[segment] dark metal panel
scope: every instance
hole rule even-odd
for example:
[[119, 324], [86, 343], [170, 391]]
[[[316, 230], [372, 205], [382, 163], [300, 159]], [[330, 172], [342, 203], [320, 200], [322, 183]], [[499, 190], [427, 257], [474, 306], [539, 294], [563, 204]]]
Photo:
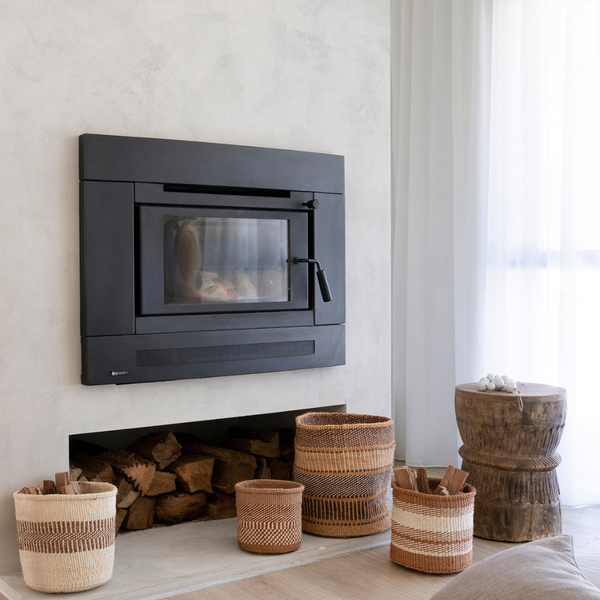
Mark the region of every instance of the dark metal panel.
[[236, 330], [265, 328], [310, 326], [314, 324], [313, 310], [301, 310], [299, 311], [283, 311], [234, 314], [190, 315], [141, 317], [136, 318], [136, 333], [140, 334], [227, 330]]
[[134, 312], [134, 242], [133, 185], [128, 183], [82, 182], [80, 189], [80, 256], [81, 278], [81, 336], [127, 335], [135, 333]]
[[158, 184], [135, 183], [135, 204], [175, 205], [182, 206], [182, 205], [225, 208], [224, 207], [238, 208], [280, 210], [299, 210], [306, 211], [310, 210], [302, 204], [313, 197], [311, 193], [296, 193], [289, 197], [267, 197], [250, 195], [250, 196], [230, 194], [198, 193], [165, 191], [163, 185]]
[[332, 302], [324, 302], [317, 288], [315, 295], [315, 325], [344, 323], [346, 318], [345, 310], [346, 306], [345, 297], [345, 204], [343, 195], [323, 194], [315, 194], [315, 198], [319, 201], [319, 206], [314, 211], [314, 258], [320, 261], [321, 267], [326, 273], [331, 291]]
[[[83, 384], [92, 385], [118, 383], [133, 383], [256, 373], [340, 365], [345, 364], [345, 329], [343, 325], [334, 326], [238, 331], [224, 331], [201, 333], [183, 333], [87, 338], [83, 340], [84, 370], [82, 378]], [[253, 359], [246, 356], [243, 360], [222, 360], [217, 356], [214, 362], [204, 362], [189, 364], [172, 364], [165, 366], [138, 366], [138, 351], [156, 351], [158, 355], [180, 354], [184, 349], [196, 350], [205, 349], [208, 353], [214, 348], [216, 354], [224, 355], [228, 345], [238, 350], [240, 346], [283, 345], [287, 342], [297, 342], [314, 340], [314, 353], [305, 352], [300, 355]]]
[[186, 141], [89, 134], [83, 134], [80, 138], [80, 178], [87, 180], [187, 184], [233, 187], [258, 188], [335, 193], [344, 193], [344, 160], [342, 156], [287, 150]]

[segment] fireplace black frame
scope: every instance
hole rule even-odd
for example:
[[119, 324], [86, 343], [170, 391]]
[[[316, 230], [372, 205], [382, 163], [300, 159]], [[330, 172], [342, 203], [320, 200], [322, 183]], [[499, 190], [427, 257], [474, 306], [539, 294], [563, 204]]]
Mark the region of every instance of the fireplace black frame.
[[[80, 135], [80, 226], [82, 381], [85, 385], [136, 383], [345, 365], [345, 243], [344, 158], [340, 156], [285, 150], [196, 142], [88, 134]], [[215, 306], [201, 313], [181, 310], [166, 314], [141, 314], [140, 208], [156, 206], [236, 212], [271, 211], [297, 215], [307, 222], [307, 256], [290, 256], [289, 264], [304, 278], [305, 300], [278, 310], [279, 306], [219, 310]], [[325, 302], [316, 283], [314, 262], [293, 263], [293, 258], [315, 259], [327, 273], [332, 300]]]

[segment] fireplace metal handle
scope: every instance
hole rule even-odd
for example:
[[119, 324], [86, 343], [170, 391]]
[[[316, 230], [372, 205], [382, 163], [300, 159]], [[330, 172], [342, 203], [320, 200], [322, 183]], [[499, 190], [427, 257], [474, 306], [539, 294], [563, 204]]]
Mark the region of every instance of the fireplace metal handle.
[[316, 199], [312, 199], [302, 204], [302, 206], [306, 206], [311, 209], [313, 209], [313, 210], [318, 208], [320, 204], [318, 200]]
[[325, 272], [322, 268], [318, 260], [306, 258], [300, 258], [296, 257], [294, 260], [295, 263], [307, 263], [316, 265], [317, 273], [317, 277], [323, 301], [326, 302], [330, 302], [332, 299], [331, 291], [327, 280]]

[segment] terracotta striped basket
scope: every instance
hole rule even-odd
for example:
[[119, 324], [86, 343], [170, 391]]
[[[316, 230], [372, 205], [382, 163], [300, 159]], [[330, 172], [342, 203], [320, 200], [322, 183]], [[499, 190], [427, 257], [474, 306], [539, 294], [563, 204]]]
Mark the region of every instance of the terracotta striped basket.
[[[391, 549], [390, 553], [392, 561], [408, 568], [429, 573], [452, 573], [462, 571], [471, 565], [473, 542], [473, 516], [476, 491], [471, 485], [465, 485], [464, 493], [450, 496], [442, 496], [427, 494], [400, 488], [392, 482], [393, 496]], [[441, 478], [429, 478], [430, 488], [434, 489], [439, 485]]]
[[302, 535], [301, 520], [302, 494], [304, 486], [298, 482], [266, 479], [258, 479], [235, 483], [236, 499], [238, 546], [245, 550], [261, 554], [273, 554], [290, 552], [300, 548]]
[[391, 519], [386, 503], [395, 446], [393, 421], [386, 417], [345, 413], [312, 412], [296, 417], [294, 480], [304, 484], [302, 527], [305, 532], [331, 537], [347, 537], [362, 536], [380, 533], [390, 527]]
[[114, 552], [116, 503], [116, 487], [107, 483], [91, 483], [79, 483], [83, 493], [79, 495], [29, 495], [16, 492], [13, 496], [15, 504], [20, 560], [26, 585], [37, 591], [59, 593], [74, 592], [91, 589], [108, 581], [112, 576]]

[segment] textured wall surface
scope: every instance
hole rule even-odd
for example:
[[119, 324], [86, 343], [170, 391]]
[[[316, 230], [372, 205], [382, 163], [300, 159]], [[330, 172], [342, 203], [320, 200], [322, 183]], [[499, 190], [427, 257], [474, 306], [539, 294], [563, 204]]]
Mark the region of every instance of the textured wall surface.
[[[390, 413], [390, 321], [389, 0], [111, 0], [26, 0], [0, 0], [0, 180], [0, 424], [0, 574], [18, 568], [12, 492], [68, 468], [68, 434], [175, 423], [331, 405], [346, 404], [348, 412]], [[83, 132], [217, 142], [339, 154], [346, 157], [347, 220], [347, 366], [301, 371], [126, 386], [83, 387], [80, 383], [78, 207], [78, 136]]]

